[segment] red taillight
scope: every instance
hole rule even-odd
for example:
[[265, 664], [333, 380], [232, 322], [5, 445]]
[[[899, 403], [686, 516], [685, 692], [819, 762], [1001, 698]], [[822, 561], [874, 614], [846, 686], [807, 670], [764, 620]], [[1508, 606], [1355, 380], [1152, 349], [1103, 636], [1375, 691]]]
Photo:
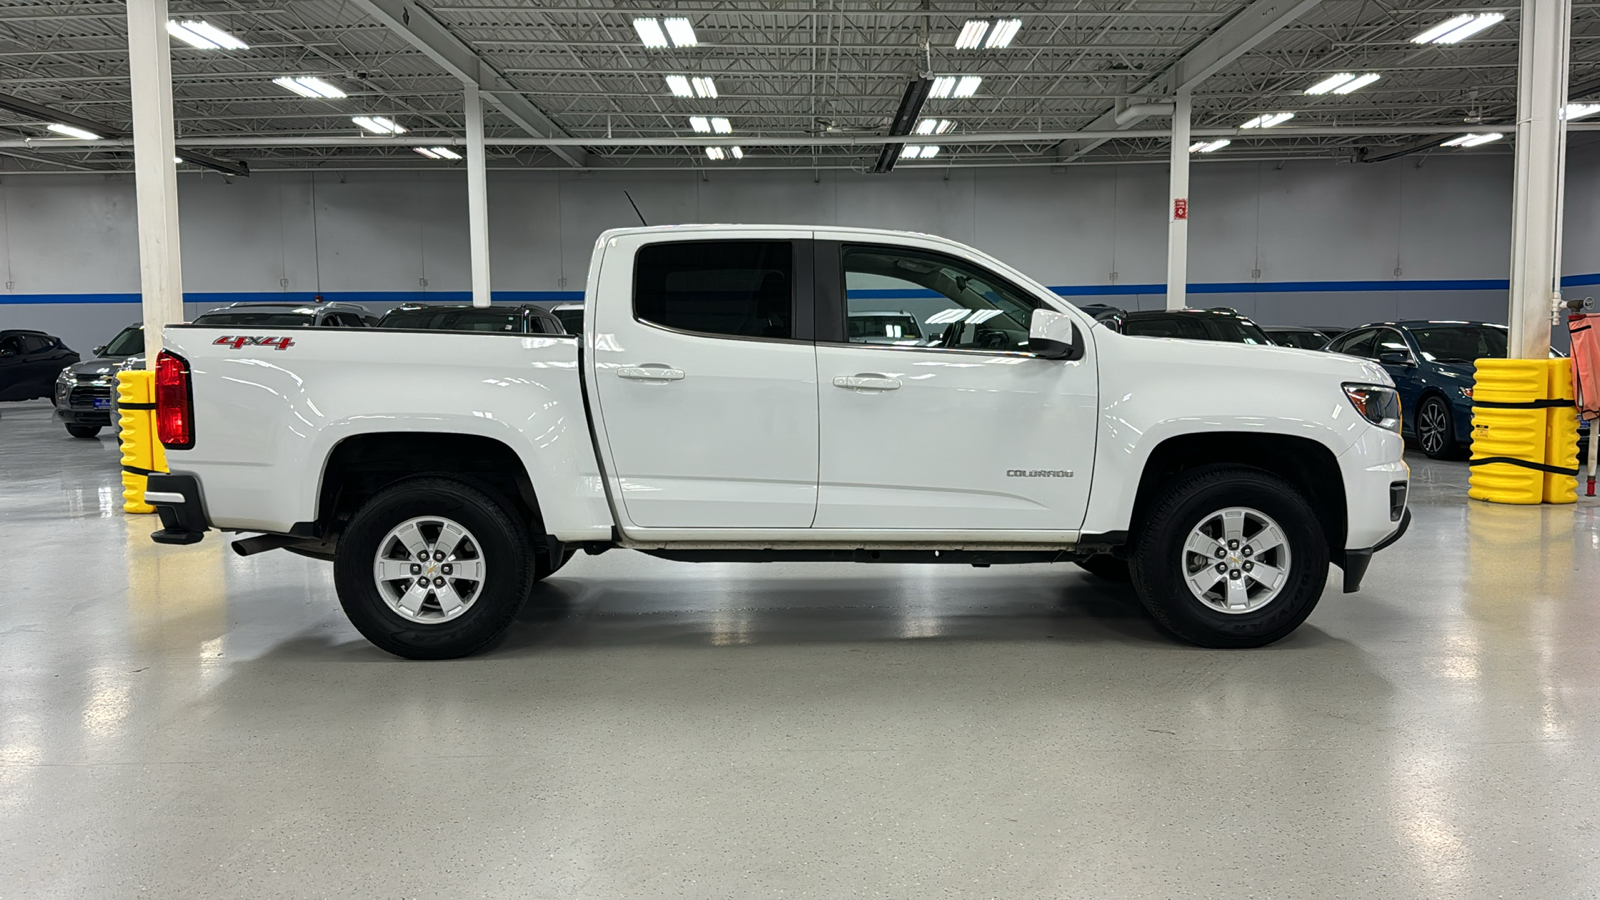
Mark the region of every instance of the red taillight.
[[189, 365], [184, 359], [163, 350], [158, 356], [155, 374], [156, 424], [158, 438], [165, 447], [172, 449], [188, 449], [194, 444], [193, 409]]

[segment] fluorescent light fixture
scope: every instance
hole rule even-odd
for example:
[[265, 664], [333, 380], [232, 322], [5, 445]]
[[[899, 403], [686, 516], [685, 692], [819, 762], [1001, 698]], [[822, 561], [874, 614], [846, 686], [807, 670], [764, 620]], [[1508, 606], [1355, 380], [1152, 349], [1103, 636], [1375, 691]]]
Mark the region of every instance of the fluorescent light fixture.
[[956, 85], [957, 79], [953, 76], [939, 76], [934, 78], [929, 94], [933, 98], [945, 99], [950, 97]]
[[1197, 142], [1192, 144], [1189, 148], [1189, 153], [1211, 153], [1230, 145], [1231, 141], [1227, 139], [1217, 139], [1219, 140]]
[[309, 99], [344, 99], [347, 95], [344, 91], [317, 77], [311, 76], [285, 76], [274, 79], [273, 83]]
[[693, 97], [694, 93], [689, 78], [681, 75], [667, 75], [665, 80], [672, 95], [678, 97]]
[[941, 146], [931, 145], [923, 146], [920, 154], [920, 158], [927, 159], [937, 156], [941, 150]]
[[413, 151], [430, 159], [440, 159], [441, 157], [430, 148], [420, 147], [414, 147]]
[[1022, 25], [1021, 19], [1005, 19], [997, 22], [985, 45], [985, 49], [1003, 49], [1009, 46]]
[[954, 90], [952, 96], [956, 98], [968, 98], [974, 96], [982, 81], [980, 76], [967, 75], [961, 77]]
[[1502, 12], [1476, 14], [1464, 13], [1446, 20], [1420, 33], [1411, 39], [1412, 44], [1454, 44], [1503, 21], [1506, 17]]
[[698, 133], [711, 133], [711, 126], [710, 121], [707, 117], [699, 116], [694, 116], [689, 119], [690, 124], [694, 131]]
[[734, 159], [742, 159], [744, 155], [740, 146], [733, 146], [730, 151]]
[[446, 147], [435, 147], [431, 148], [419, 147], [413, 147], [414, 151], [421, 155], [431, 159], [454, 160], [458, 160], [462, 157], [452, 150]]
[[714, 81], [711, 77], [695, 77], [693, 80], [693, 88], [696, 95], [701, 98], [707, 98], [714, 99], [718, 97], [717, 90], [715, 86]]
[[1600, 112], [1600, 103], [1573, 103], [1567, 105], [1563, 111], [1562, 118], [1568, 121], [1572, 121], [1592, 115]]
[[1485, 133], [1481, 134], [1469, 133], [1441, 143], [1442, 147], [1459, 147], [1466, 148], [1480, 146], [1501, 139], [1504, 135], [1500, 133]]
[[48, 131], [68, 137], [84, 140], [98, 140], [101, 136], [88, 130], [69, 125], [57, 123], [51, 123], [46, 126]]
[[1261, 114], [1240, 126], [1243, 129], [1267, 128], [1274, 127], [1293, 118], [1295, 114], [1291, 112]]
[[1318, 95], [1325, 94], [1355, 79], [1356, 75], [1349, 73], [1340, 73], [1329, 77], [1307, 89], [1305, 93], [1309, 95]]
[[919, 157], [921, 153], [922, 147], [918, 145], [903, 145], [900, 154], [900, 159], [915, 159]]
[[711, 122], [712, 130], [717, 133], [727, 134], [733, 131], [730, 121], [726, 118], [722, 117], [712, 117]]
[[966, 21], [954, 44], [956, 49], [967, 50], [979, 48], [990, 27], [990, 23], [986, 20], [976, 19], [971, 19]]
[[173, 159], [174, 164], [182, 164], [183, 162], [181, 157], [174, 156]]
[[719, 147], [707, 147], [705, 150], [707, 157], [713, 160], [722, 160], [726, 158], [726, 154], [723, 148]]
[[664, 48], [670, 46], [658, 20], [653, 18], [634, 18], [633, 24], [645, 48]]
[[352, 118], [353, 122], [365, 130], [378, 134], [395, 135], [404, 133], [408, 130], [392, 120], [382, 116], [357, 116]]
[[938, 120], [929, 118], [920, 120], [915, 129], [915, 133], [923, 135], [942, 134], [949, 132], [955, 124], [949, 119]]
[[189, 45], [198, 49], [213, 50], [223, 49], [234, 50], [248, 50], [248, 45], [236, 37], [204, 21], [190, 20], [179, 22], [175, 20], [168, 20], [166, 28], [170, 35]]
[[1375, 73], [1367, 73], [1357, 77], [1334, 88], [1333, 93], [1342, 95], [1349, 94], [1373, 83], [1380, 79], [1382, 75]]
[[664, 19], [666, 31], [673, 44], [678, 47], [693, 47], [698, 45], [698, 40], [693, 27], [688, 18], [680, 17], [669, 17]]

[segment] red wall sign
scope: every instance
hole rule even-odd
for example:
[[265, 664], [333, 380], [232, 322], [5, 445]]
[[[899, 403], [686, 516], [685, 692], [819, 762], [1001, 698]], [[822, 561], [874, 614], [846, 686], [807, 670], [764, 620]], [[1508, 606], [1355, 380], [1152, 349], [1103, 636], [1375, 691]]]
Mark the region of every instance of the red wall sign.
[[1188, 202], [1186, 198], [1175, 198], [1174, 203], [1173, 216], [1174, 220], [1186, 220], [1188, 216]]

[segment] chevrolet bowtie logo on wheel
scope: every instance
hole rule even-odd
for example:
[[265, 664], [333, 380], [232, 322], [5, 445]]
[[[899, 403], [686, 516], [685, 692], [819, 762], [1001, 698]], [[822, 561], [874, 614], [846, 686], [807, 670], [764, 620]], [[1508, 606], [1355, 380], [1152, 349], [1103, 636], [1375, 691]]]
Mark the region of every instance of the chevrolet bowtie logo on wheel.
[[1028, 470], [1014, 469], [1006, 471], [1007, 477], [1024, 478], [1040, 478], [1044, 477], [1057, 478], [1070, 478], [1075, 474], [1070, 470]]
[[257, 346], [274, 347], [279, 350], [285, 350], [294, 344], [293, 338], [287, 337], [248, 336], [223, 336], [214, 341], [214, 345], [221, 345], [228, 346], [235, 350], [248, 346]]

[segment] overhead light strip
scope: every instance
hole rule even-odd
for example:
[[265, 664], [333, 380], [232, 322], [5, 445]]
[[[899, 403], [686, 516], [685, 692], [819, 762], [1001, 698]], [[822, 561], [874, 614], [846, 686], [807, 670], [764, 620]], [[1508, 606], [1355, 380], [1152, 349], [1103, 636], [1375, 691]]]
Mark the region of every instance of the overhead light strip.
[[352, 116], [352, 121], [365, 130], [382, 135], [397, 135], [406, 133], [407, 129], [390, 119], [382, 116]]
[[343, 90], [315, 76], [285, 76], [274, 79], [273, 83], [309, 99], [343, 99], [348, 96]]
[[1505, 14], [1497, 12], [1475, 14], [1467, 13], [1458, 15], [1425, 30], [1412, 38], [1410, 42], [1418, 44], [1454, 44], [1504, 21]]
[[46, 126], [48, 131], [71, 138], [83, 140], [99, 140], [101, 135], [83, 128], [60, 123], [51, 123]]

